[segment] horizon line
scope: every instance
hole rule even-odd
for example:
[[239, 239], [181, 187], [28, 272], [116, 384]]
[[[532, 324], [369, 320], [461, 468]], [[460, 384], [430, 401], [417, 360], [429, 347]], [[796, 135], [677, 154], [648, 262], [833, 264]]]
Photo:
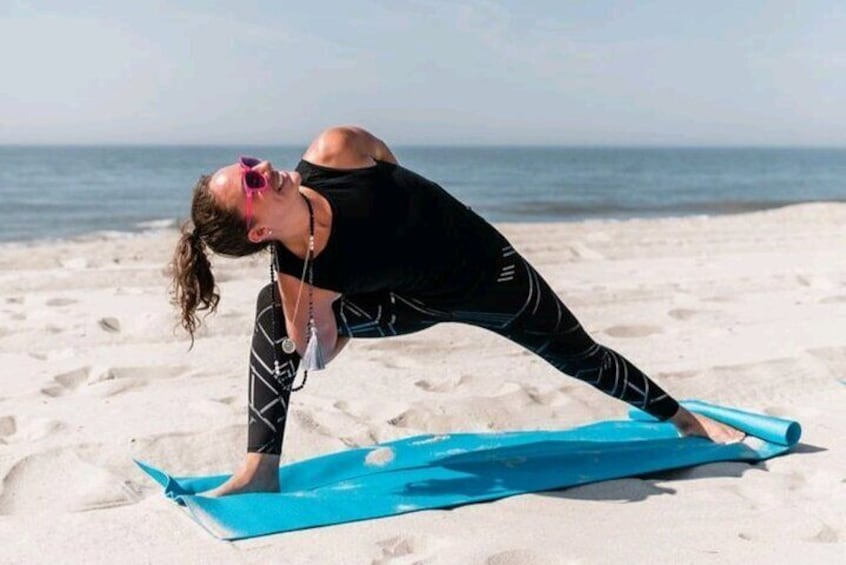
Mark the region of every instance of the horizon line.
[[[515, 143], [505, 144], [483, 143], [390, 143], [391, 148], [488, 148], [492, 149], [501, 148], [599, 149], [817, 149], [846, 150], [846, 144], [783, 144], [727, 143], [723, 144], [711, 143], [682, 143], [678, 144], [662, 143], [639, 143], [635, 144], [613, 143]], [[307, 147], [308, 143], [186, 143], [154, 142], [58, 143], [54, 142], [18, 143], [8, 143], [0, 142], [0, 148], [54, 148], [58, 147], [99, 148], [159, 148], [163, 147], [182, 148], [204, 148], [261, 147], [302, 148]]]

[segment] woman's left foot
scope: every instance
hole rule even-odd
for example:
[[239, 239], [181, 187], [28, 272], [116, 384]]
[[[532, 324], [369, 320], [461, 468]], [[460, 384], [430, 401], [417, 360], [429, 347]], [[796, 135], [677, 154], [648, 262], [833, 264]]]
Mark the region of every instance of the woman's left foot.
[[742, 431], [702, 415], [690, 412], [682, 407], [680, 407], [678, 412], [671, 419], [672, 422], [683, 436], [698, 436], [707, 438], [716, 443], [728, 444], [740, 442], [744, 440], [747, 434]]

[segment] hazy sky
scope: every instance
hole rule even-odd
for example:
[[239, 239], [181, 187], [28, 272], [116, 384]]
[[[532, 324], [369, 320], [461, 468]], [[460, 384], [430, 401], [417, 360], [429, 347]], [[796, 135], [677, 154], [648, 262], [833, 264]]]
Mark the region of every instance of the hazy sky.
[[460, 0], [238, 1], [0, 0], [0, 143], [100, 143], [303, 144], [328, 124], [361, 124], [392, 144], [683, 144], [846, 145], [846, 1], [826, 1], [528, 1]]

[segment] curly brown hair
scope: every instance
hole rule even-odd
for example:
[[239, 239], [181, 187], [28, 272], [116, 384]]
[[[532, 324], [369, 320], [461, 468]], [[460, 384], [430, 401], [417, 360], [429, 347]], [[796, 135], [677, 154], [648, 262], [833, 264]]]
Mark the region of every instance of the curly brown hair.
[[243, 257], [267, 249], [268, 242], [254, 243], [247, 238], [248, 225], [237, 209], [229, 209], [219, 206], [209, 188], [211, 175], [202, 175], [194, 187], [191, 210], [191, 219], [183, 223], [171, 264], [173, 276], [171, 290], [171, 302], [181, 309], [180, 325], [190, 334], [193, 348], [195, 330], [202, 324], [197, 311], [207, 310], [206, 315], [213, 313], [217, 308], [220, 298], [205, 247], [217, 254], [233, 257]]

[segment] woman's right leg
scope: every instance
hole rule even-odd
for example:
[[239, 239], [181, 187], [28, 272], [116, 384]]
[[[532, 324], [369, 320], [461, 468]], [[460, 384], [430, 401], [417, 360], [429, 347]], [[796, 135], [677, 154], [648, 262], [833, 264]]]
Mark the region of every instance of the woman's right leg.
[[[247, 492], [279, 490], [278, 471], [292, 387], [300, 360], [298, 353], [286, 354], [281, 350], [281, 342], [287, 335], [282, 308], [278, 300], [273, 300], [272, 286], [268, 284], [258, 294], [255, 321], [250, 353], [248, 411], [248, 453], [242, 467], [223, 484], [204, 495], [213, 496]], [[339, 335], [359, 338], [384, 337], [418, 332], [450, 317], [446, 312], [428, 307], [417, 300], [386, 291], [339, 298], [333, 305]], [[278, 358], [279, 371], [274, 370]]]
[[[281, 455], [292, 387], [300, 360], [298, 353], [286, 354], [280, 348], [281, 341], [287, 336], [282, 309], [278, 299], [273, 305], [270, 283], [260, 291], [257, 301], [255, 322], [250, 353], [248, 407], [248, 453]], [[339, 334], [346, 337], [364, 338], [400, 335], [419, 331], [447, 318], [446, 312], [429, 308], [416, 301], [385, 291], [341, 297], [333, 305]], [[278, 353], [280, 376], [275, 376], [274, 365]]]
[[[299, 354], [285, 354], [280, 347], [281, 341], [287, 334], [279, 300], [273, 300], [272, 287], [269, 283], [258, 294], [254, 327], [249, 358], [247, 454], [242, 467], [220, 486], [203, 494], [207, 496], [217, 496], [247, 492], [275, 492], [279, 490], [278, 471], [291, 390], [299, 362]], [[278, 353], [279, 366], [278, 377], [275, 368]]]
[[[288, 336], [279, 299], [273, 300], [272, 285], [268, 284], [258, 293], [254, 328], [249, 359], [248, 424], [248, 452], [279, 455], [281, 451], [289, 405], [291, 390], [300, 360], [298, 353], [286, 354], [281, 349], [281, 341]], [[274, 370], [278, 358], [279, 376]]]

